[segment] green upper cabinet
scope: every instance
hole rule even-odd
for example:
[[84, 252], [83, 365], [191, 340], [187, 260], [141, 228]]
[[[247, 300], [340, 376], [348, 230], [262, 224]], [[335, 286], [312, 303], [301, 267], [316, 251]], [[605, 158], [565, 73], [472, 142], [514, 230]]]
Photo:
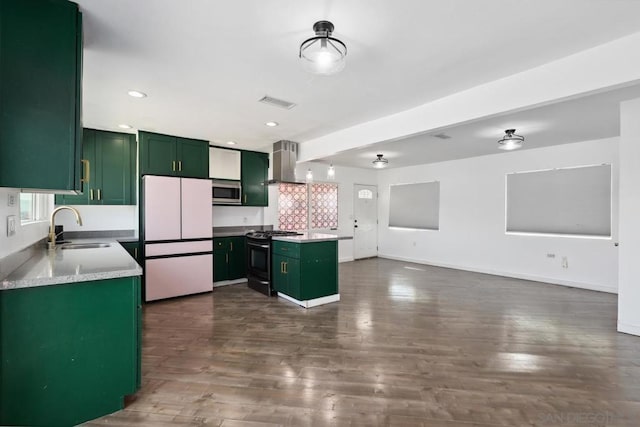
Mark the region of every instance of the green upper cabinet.
[[209, 145], [207, 141], [191, 139], [140, 131], [140, 175], [150, 174], [200, 178], [209, 178], [209, 163], [208, 153]]
[[267, 153], [247, 151], [242, 151], [241, 156], [241, 166], [242, 200], [242, 204], [246, 206], [268, 206], [268, 188], [266, 184], [269, 162], [269, 157]]
[[29, 188], [65, 192], [80, 191], [80, 181], [82, 170], [80, 159], [81, 137], [82, 18], [76, 3], [60, 0], [1, 0], [0, 8], [0, 187]]
[[56, 197], [56, 204], [134, 205], [136, 203], [135, 196], [135, 170], [136, 148], [135, 135], [90, 129], [84, 129], [83, 136], [83, 161], [89, 173], [89, 180], [83, 183], [83, 191], [81, 195], [65, 195]]

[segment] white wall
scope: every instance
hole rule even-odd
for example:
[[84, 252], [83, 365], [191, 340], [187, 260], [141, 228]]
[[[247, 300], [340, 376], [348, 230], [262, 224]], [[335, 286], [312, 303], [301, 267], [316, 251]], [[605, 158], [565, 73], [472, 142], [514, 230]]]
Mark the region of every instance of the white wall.
[[619, 226], [620, 232], [618, 322], [618, 331], [632, 334], [640, 335], [640, 274], [640, 144], [640, 98], [621, 103], [620, 171], [620, 209]]
[[[20, 213], [19, 198], [20, 190], [8, 188], [0, 188], [0, 259], [19, 251], [46, 237], [48, 232], [48, 221], [43, 221], [25, 225], [20, 225]], [[7, 238], [7, 216], [15, 214], [16, 220], [16, 234]], [[8, 197], [10, 194], [15, 196], [17, 199], [15, 206], [8, 207]]]
[[[618, 137], [545, 148], [519, 151], [419, 166], [384, 170], [379, 173], [379, 255], [391, 258], [573, 286], [611, 292], [617, 292], [618, 254], [615, 245], [618, 234], [617, 214]], [[602, 239], [548, 236], [505, 235], [505, 175], [512, 172], [597, 164], [612, 163], [613, 185], [612, 239]], [[440, 181], [440, 231], [389, 229], [389, 184], [435, 181]], [[562, 257], [568, 258], [568, 268], [562, 268]], [[547, 258], [550, 253], [556, 258]]]
[[[307, 170], [311, 169], [313, 173], [315, 182], [334, 182], [338, 184], [338, 230], [319, 230], [341, 236], [353, 236], [354, 184], [365, 184], [376, 185], [376, 170], [368, 169], [335, 166], [336, 175], [334, 180], [328, 180], [326, 173], [329, 165], [315, 162], [297, 163], [296, 172], [296, 177], [305, 177]], [[277, 230], [278, 226], [277, 199], [277, 184], [269, 187], [270, 206], [265, 211], [265, 223], [272, 223]], [[353, 240], [340, 240], [338, 244], [339, 262], [353, 261]]]
[[[213, 206], [213, 227], [229, 226], [264, 225], [264, 208], [260, 207], [240, 206]], [[271, 197], [268, 202], [273, 203]]]
[[111, 230], [135, 230], [136, 236], [138, 229], [138, 213], [137, 206], [112, 206], [106, 205], [102, 206], [96, 205], [79, 205], [74, 207], [79, 211], [83, 222], [83, 226], [77, 225], [74, 215], [70, 212], [62, 211], [56, 215], [56, 225], [63, 225], [65, 231], [88, 231]]

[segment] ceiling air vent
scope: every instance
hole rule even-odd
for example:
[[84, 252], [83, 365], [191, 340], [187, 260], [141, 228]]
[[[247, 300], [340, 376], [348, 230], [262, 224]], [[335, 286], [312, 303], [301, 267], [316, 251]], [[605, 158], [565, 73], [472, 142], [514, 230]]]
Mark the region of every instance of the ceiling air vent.
[[283, 100], [271, 97], [267, 95], [266, 95], [257, 102], [260, 102], [269, 105], [285, 109], [289, 109], [293, 108], [296, 104]]
[[432, 135], [433, 137], [445, 140], [447, 139], [451, 139], [451, 136], [447, 135], [444, 133], [438, 133], [440, 134], [436, 134]]

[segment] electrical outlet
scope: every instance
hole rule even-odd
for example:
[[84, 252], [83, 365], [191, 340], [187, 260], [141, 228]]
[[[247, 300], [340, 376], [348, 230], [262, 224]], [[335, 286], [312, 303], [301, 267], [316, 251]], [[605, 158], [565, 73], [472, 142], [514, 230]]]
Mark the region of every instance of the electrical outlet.
[[568, 259], [565, 255], [565, 257], [562, 257], [562, 267], [566, 269], [569, 265], [568, 264]]
[[8, 194], [8, 206], [11, 207], [15, 206], [17, 202], [18, 195], [15, 193], [12, 193]]
[[15, 235], [16, 231], [16, 219], [15, 215], [11, 215], [7, 216], [7, 236], [9, 237]]
[[551, 253], [547, 253], [547, 258], [555, 258], [555, 254]]

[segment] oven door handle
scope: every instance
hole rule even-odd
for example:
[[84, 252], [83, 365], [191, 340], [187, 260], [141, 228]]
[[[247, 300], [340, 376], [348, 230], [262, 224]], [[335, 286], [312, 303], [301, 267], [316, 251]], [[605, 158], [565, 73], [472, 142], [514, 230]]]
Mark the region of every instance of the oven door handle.
[[262, 245], [251, 243], [249, 241], [248, 246], [258, 247], [266, 249], [269, 249], [270, 246], [268, 244], [266, 245]]

